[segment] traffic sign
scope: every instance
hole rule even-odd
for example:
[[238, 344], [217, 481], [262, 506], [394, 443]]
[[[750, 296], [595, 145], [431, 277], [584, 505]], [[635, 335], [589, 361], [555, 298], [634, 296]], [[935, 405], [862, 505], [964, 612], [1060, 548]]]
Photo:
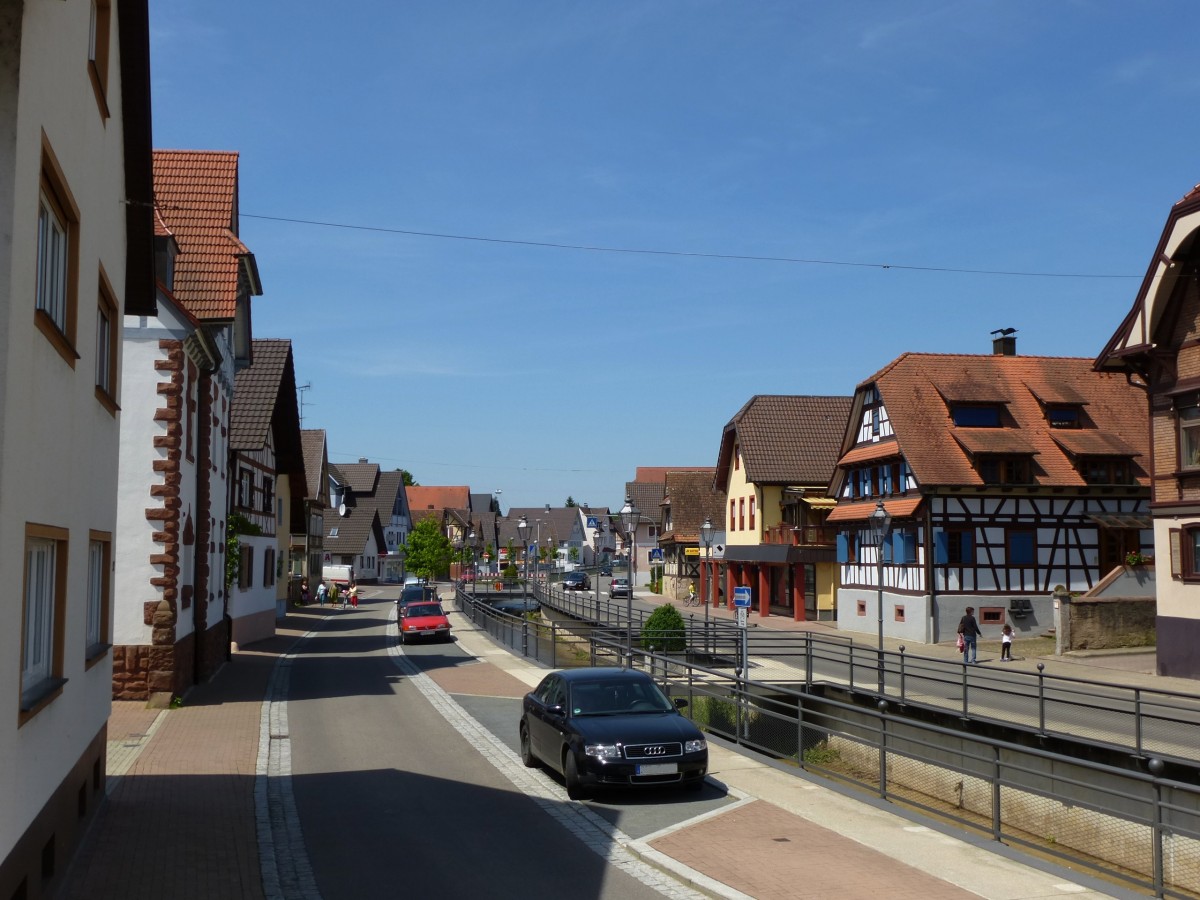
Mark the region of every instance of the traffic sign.
[[661, 548], [651, 548], [649, 551], [648, 557], [651, 562], [663, 562], [663, 552]]
[[594, 516], [588, 516], [586, 522], [586, 527], [590, 529], [595, 529], [598, 525], [598, 518]]
[[698, 557], [700, 554], [699, 548], [695, 547], [687, 547], [684, 552], [686, 557]]
[[737, 626], [743, 629], [747, 628], [748, 610], [746, 607], [740, 607], [736, 609], [737, 622]]
[[750, 587], [747, 586], [743, 587], [735, 587], [734, 592], [734, 604], [735, 608], [744, 609], [750, 608], [752, 604], [751, 591]]

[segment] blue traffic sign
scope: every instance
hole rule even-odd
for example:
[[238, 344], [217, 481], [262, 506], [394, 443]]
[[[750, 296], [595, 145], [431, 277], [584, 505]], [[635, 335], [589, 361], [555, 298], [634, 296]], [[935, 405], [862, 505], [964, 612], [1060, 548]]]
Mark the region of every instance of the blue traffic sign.
[[751, 587], [735, 587], [734, 592], [734, 604], [735, 608], [750, 608], [752, 604], [751, 591]]

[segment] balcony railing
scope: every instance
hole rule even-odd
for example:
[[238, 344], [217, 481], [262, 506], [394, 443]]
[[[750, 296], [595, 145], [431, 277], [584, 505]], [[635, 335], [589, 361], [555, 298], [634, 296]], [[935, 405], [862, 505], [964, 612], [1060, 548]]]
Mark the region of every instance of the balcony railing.
[[831, 547], [836, 546], [837, 527], [831, 526], [796, 526], [781, 524], [764, 529], [763, 543], [797, 546], [808, 546]]

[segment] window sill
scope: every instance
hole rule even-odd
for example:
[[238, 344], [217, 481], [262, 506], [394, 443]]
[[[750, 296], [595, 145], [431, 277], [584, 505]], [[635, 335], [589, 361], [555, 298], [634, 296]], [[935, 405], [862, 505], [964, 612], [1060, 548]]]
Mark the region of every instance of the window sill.
[[22, 723], [35, 715], [61, 694], [68, 679], [58, 677], [52, 677], [45, 680], [23, 694], [20, 702], [20, 711], [22, 715]]
[[110, 642], [96, 645], [88, 649], [85, 664], [85, 670], [91, 668], [106, 657], [113, 646]]
[[97, 400], [113, 418], [120, 411], [120, 407], [112, 396], [100, 386], [98, 384], [95, 388], [95, 396]]
[[79, 356], [68, 337], [62, 332], [52, 318], [44, 310], [38, 309], [35, 313], [35, 325], [43, 334], [68, 365], [73, 369]]

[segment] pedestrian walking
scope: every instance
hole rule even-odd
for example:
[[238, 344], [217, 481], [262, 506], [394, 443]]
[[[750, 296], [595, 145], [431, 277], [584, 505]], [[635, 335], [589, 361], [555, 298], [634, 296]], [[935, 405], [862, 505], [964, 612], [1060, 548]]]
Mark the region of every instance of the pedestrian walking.
[[357, 609], [358, 605], [358, 598], [359, 594], [357, 584], [352, 583], [349, 588], [348, 593], [350, 605], [353, 608]]
[[322, 580], [317, 589], [317, 598], [320, 605], [324, 607], [327, 603], [329, 598], [329, 591], [326, 582]]
[[300, 593], [300, 606], [306, 606], [310, 604], [310, 596], [308, 582], [306, 578], [301, 580]]
[[977, 640], [981, 632], [979, 625], [974, 615], [974, 607], [968, 606], [958, 626], [958, 633], [963, 639], [963, 664], [977, 663]]
[[331, 605], [335, 607], [339, 606], [340, 587], [337, 581], [331, 583], [330, 593], [331, 601]]
[[1005, 624], [1002, 629], [1001, 644], [1001, 654], [1000, 661], [1005, 662], [1012, 661], [1012, 655], [1011, 655], [1013, 639], [1013, 633], [1011, 625]]

